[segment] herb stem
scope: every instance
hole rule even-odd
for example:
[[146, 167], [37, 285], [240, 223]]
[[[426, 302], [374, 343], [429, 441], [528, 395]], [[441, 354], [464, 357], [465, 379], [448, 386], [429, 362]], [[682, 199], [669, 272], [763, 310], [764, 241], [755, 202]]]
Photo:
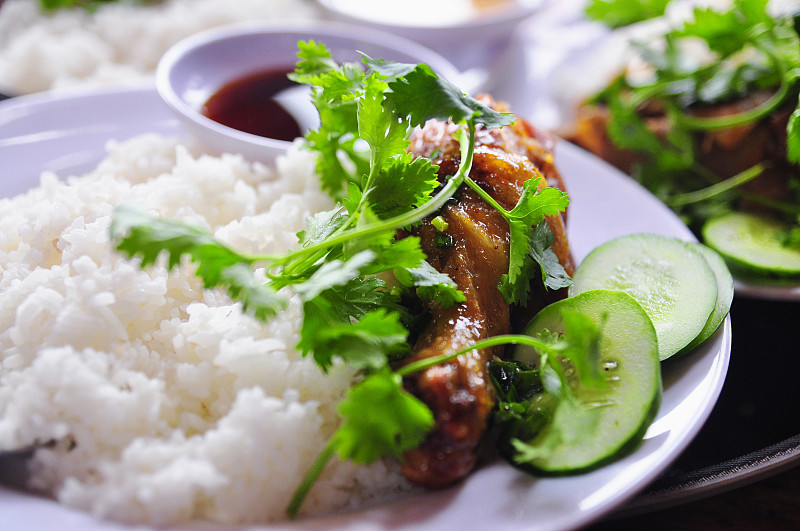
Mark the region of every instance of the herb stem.
[[752, 193], [744, 191], [738, 191], [738, 193], [742, 198], [780, 212], [795, 215], [800, 215], [800, 206], [794, 205], [790, 203], [778, 201]]
[[781, 105], [789, 94], [791, 83], [791, 76], [787, 76], [787, 65], [767, 48], [754, 44], [754, 46], [767, 56], [773, 63], [780, 77], [780, 84], [776, 92], [767, 100], [753, 108], [736, 114], [712, 117], [701, 117], [685, 115], [675, 116], [682, 125], [689, 129], [710, 131], [730, 128], [754, 122], [768, 115]]
[[512, 344], [520, 344], [525, 345], [548, 352], [554, 352], [558, 350], [550, 344], [530, 336], [517, 334], [506, 334], [480, 340], [469, 346], [448, 354], [444, 354], [410, 363], [400, 368], [395, 372], [402, 377], [417, 372], [422, 371], [434, 366], [449, 362], [461, 355], [475, 350], [479, 350], [501, 345]]
[[[469, 131], [468, 137], [458, 135], [462, 153], [460, 165], [455, 175], [449, 179], [436, 196], [417, 208], [391, 218], [357, 228], [349, 229], [333, 235], [324, 241], [310, 246], [298, 249], [284, 256], [280, 263], [291, 263], [298, 259], [336, 246], [358, 238], [365, 238], [411, 225], [436, 212], [449, 200], [462, 184], [471, 169], [475, 140], [475, 123], [473, 119], [467, 124]], [[266, 257], [258, 257], [262, 259]]]
[[294, 518], [297, 514], [305, 498], [335, 452], [335, 435], [328, 440], [325, 447], [316, 459], [298, 487], [295, 491], [289, 504], [286, 509], [286, 513], [290, 518]]
[[690, 192], [677, 194], [666, 200], [667, 204], [672, 207], [681, 206], [700, 202], [711, 199], [721, 194], [736, 188], [752, 180], [762, 174], [764, 170], [768, 167], [769, 163], [759, 163], [723, 181], [714, 184], [705, 188]]
[[509, 215], [508, 211], [503, 208], [498, 202], [472, 179], [466, 176], [465, 183], [473, 190], [486, 202], [501, 213], [506, 220], [508, 220]]

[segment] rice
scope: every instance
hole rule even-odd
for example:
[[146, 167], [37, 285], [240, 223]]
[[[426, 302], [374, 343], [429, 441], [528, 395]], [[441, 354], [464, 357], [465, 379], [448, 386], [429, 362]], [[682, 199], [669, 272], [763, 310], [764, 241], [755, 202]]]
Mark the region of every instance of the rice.
[[263, 21], [279, 23], [283, 21], [318, 18], [318, 10], [312, 0], [170, 0], [151, 5], [140, 5], [127, 1], [102, 4], [93, 14], [81, 9], [68, 9], [45, 14], [39, 10], [38, 0], [4, 0], [0, 9], [0, 90], [14, 94], [22, 94], [83, 84], [135, 79], [151, 75], [161, 57], [172, 44], [198, 31], [239, 21]]
[[[309, 214], [331, 206], [314, 175], [312, 155], [295, 147], [272, 168], [231, 155], [216, 157], [195, 154], [175, 140], [148, 134], [123, 143], [109, 143], [109, 156], [91, 173], [62, 180], [45, 172], [38, 187], [20, 196], [0, 202], [0, 449], [12, 449], [54, 440], [61, 444], [38, 450], [32, 460], [31, 486], [56, 496], [60, 502], [108, 519], [162, 525], [203, 518], [227, 523], [281, 520], [292, 492], [337, 426], [336, 406], [353, 379], [353, 370], [337, 365], [326, 375], [295, 350], [302, 316], [301, 302], [287, 290], [288, 309], [264, 325], [248, 315], [222, 291], [204, 290], [189, 262], [170, 272], [159, 266], [144, 270], [112, 249], [107, 235], [115, 204], [131, 204], [159, 215], [201, 225], [228, 244], [246, 253], [282, 253], [292, 247]], [[317, 515], [409, 490], [395, 463], [380, 462], [366, 468], [333, 460], [307, 499], [303, 510]]]

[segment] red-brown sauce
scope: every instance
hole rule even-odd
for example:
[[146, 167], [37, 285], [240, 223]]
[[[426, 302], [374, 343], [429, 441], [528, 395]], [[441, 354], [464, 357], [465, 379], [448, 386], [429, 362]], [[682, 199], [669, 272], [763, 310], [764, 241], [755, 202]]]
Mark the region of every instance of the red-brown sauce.
[[292, 68], [269, 70], [252, 74], [227, 83], [210, 97], [201, 110], [202, 114], [219, 123], [241, 131], [264, 137], [290, 141], [302, 134], [296, 119], [277, 102], [275, 97], [285, 90], [298, 85], [287, 78]]

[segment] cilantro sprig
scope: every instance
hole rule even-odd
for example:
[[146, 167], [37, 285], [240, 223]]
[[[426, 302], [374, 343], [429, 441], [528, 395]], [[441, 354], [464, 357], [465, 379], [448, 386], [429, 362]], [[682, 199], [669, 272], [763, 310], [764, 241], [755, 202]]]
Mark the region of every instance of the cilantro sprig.
[[[586, 407], [575, 394], [570, 380], [577, 378], [582, 388], [600, 393], [607, 388], [607, 383], [598, 370], [600, 329], [589, 317], [570, 312], [565, 315], [566, 329], [563, 334], [552, 334], [546, 331], [535, 337], [514, 334], [500, 335], [478, 341], [472, 345], [453, 352], [410, 363], [393, 372], [386, 370], [373, 373], [351, 388], [337, 409], [344, 420], [315, 461], [287, 507], [287, 514], [294, 518], [314, 483], [334, 455], [365, 465], [385, 455], [401, 458], [404, 451], [418, 447], [435, 421], [426, 406], [401, 387], [403, 377], [453, 360], [472, 351], [504, 345], [524, 345], [534, 348], [540, 356], [538, 369], [532, 369], [513, 362], [492, 362], [507, 367], [514, 366], [512, 381], [504, 385], [496, 381], [497, 367], [492, 369], [495, 386], [501, 395], [498, 419], [518, 432], [523, 430], [528, 434], [544, 427], [558, 404], [568, 400], [580, 407]], [[534, 448], [514, 439], [521, 446], [516, 459], [521, 463], [533, 450], [539, 455], [555, 448]], [[530, 405], [529, 399], [538, 394], [552, 407], [545, 411]], [[518, 414], [512, 418], [503, 413], [515, 408]], [[387, 411], [397, 412], [387, 416]], [[517, 391], [524, 386], [526, 391]]]
[[[300, 486], [287, 512], [293, 516], [332, 455], [366, 464], [384, 456], [398, 457], [420, 444], [434, 423], [430, 409], [402, 387], [403, 376], [452, 359], [470, 350], [521, 341], [547, 348], [543, 342], [522, 336], [506, 336], [481, 341], [465, 350], [391, 370], [394, 363], [410, 350], [409, 334], [416, 317], [400, 302], [409, 294], [443, 308], [466, 300], [453, 281], [428, 264], [418, 236], [398, 237], [398, 233], [437, 213], [464, 183], [474, 189], [508, 221], [511, 234], [510, 270], [499, 287], [510, 302], [523, 302], [537, 262], [548, 287], [556, 288], [568, 281], [549, 247], [553, 238], [543, 218], [565, 210], [568, 200], [562, 192], [549, 188], [539, 189], [538, 178], [525, 184], [519, 203], [508, 212], [469, 178], [477, 129], [500, 127], [512, 123], [513, 117], [490, 108], [435, 74], [428, 66], [394, 63], [363, 56], [362, 64], [336, 63], [324, 45], [311, 41], [299, 43], [298, 64], [291, 78], [312, 87], [312, 99], [320, 115], [320, 127], [306, 135], [305, 147], [315, 153], [322, 186], [338, 203], [333, 209], [310, 216], [306, 229], [298, 233], [298, 247], [284, 254], [246, 255], [232, 249], [204, 230], [173, 220], [161, 219], [130, 207], [118, 207], [110, 231], [118, 250], [147, 267], [162, 259], [170, 269], [186, 261], [193, 263], [206, 288], [222, 288], [258, 319], [267, 320], [283, 309], [286, 288], [301, 297], [304, 316], [297, 347], [325, 372], [336, 363], [346, 363], [358, 371], [359, 379], [337, 408], [342, 422]], [[431, 119], [450, 120], [459, 125], [455, 136], [461, 149], [456, 173], [440, 182], [437, 165], [425, 157], [413, 157], [408, 151], [410, 131]], [[381, 274], [392, 273], [399, 286], [389, 289]], [[254, 270], [259, 267], [267, 281], [259, 281]]]
[[[767, 10], [768, 0], [733, 0], [729, 9], [719, 10], [708, 7], [695, 8], [693, 18], [670, 30], [656, 44], [634, 43], [641, 57], [652, 69], [652, 77], [645, 81], [634, 81], [622, 75], [592, 100], [608, 107], [610, 118], [607, 129], [610, 138], [617, 147], [638, 153], [639, 157], [633, 171], [634, 176], [686, 219], [696, 230], [705, 219], [722, 211], [736, 208], [743, 199], [759, 202], [779, 215], [796, 216], [800, 195], [796, 190], [783, 200], [766, 202], [749, 193], [741, 186], [764, 173], [766, 165], [762, 162], [724, 181], [700, 162], [696, 137], [700, 134], [756, 123], [771, 116], [778, 111], [791, 113], [786, 130], [787, 134], [786, 163], [800, 165], [800, 40], [792, 16], [774, 17]], [[738, 99], [758, 90], [768, 91], [771, 95], [750, 109], [722, 116], [700, 116], [693, 110]], [[646, 108], [663, 110], [664, 122], [657, 132], [648, 127]], [[697, 44], [704, 46], [708, 58], [700, 63], [697, 59]], [[615, 2], [592, 2], [593, 6], [606, 3], [609, 10], [621, 7]]]
[[[532, 368], [523, 362], [494, 360], [490, 364], [490, 375], [498, 393], [498, 404], [494, 418], [498, 426], [500, 450], [513, 464], [524, 465], [554, 452], [564, 435], [575, 439], [590, 438], [593, 428], [587, 425], [572, 425], [570, 434], [561, 434], [561, 428], [551, 422], [559, 407], [592, 408], [611, 403], [607, 399], [608, 382], [598, 370], [602, 327], [583, 314], [566, 310], [563, 314], [565, 329], [564, 334], [555, 334], [545, 330], [536, 337], [517, 343], [533, 347], [539, 356], [538, 366]], [[545, 437], [534, 445], [529, 442], [545, 428], [549, 428]]]
[[534, 275], [538, 264], [542, 280], [548, 289], [557, 289], [569, 286], [572, 282], [552, 250], [553, 235], [544, 218], [565, 211], [569, 203], [568, 196], [560, 190], [550, 187], [539, 189], [542, 177], [527, 180], [523, 185], [523, 191], [517, 205], [510, 211], [506, 210], [476, 183], [468, 177], [466, 182], [482, 199], [491, 205], [501, 214], [508, 224], [510, 233], [509, 272], [503, 275], [498, 288], [508, 303], [526, 305], [530, 285], [529, 280]]

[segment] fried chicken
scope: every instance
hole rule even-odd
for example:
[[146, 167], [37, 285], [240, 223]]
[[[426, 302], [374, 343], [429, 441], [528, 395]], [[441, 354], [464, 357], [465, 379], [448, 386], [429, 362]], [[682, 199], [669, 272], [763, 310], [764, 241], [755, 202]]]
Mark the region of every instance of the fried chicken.
[[[433, 268], [449, 275], [466, 297], [465, 302], [447, 308], [431, 307], [432, 319], [420, 335], [408, 362], [452, 352], [468, 346], [481, 339], [511, 332], [512, 309], [498, 290], [498, 284], [509, 265], [509, 228], [500, 213], [464, 185], [454, 199], [436, 214], [445, 220], [451, 244], [444, 247], [435, 243], [437, 230], [428, 219], [411, 232], [421, 238], [423, 248]], [[495, 397], [486, 365], [494, 356], [502, 356], [502, 346], [468, 353], [447, 364], [439, 365], [406, 378], [405, 386], [434, 411], [435, 426], [422, 446], [406, 453], [403, 472], [411, 481], [430, 487], [442, 487], [462, 478], [475, 466], [480, 442], [486, 432]], [[479, 130], [470, 177], [508, 211], [519, 201], [524, 181], [543, 176], [539, 187], [554, 186], [564, 190], [563, 182], [553, 163], [551, 137], [519, 119], [514, 125], [494, 130]], [[440, 165], [439, 179], [454, 175], [459, 165], [459, 145], [453, 138], [455, 124], [430, 121], [412, 136], [411, 152], [430, 157]], [[574, 268], [565, 231], [565, 216], [558, 215], [547, 219], [555, 238], [553, 250], [568, 273], [572, 274]], [[559, 295], [540, 287], [533, 289], [528, 314]], [[501, 108], [486, 98], [490, 105]]]

